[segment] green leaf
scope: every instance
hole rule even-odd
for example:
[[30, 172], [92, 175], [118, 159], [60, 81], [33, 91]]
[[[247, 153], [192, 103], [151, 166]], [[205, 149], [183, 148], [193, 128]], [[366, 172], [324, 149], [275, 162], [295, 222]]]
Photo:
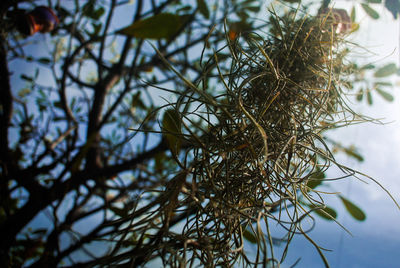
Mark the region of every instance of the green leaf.
[[380, 16], [379, 15], [377, 11], [376, 11], [367, 4], [363, 3], [361, 5], [365, 12], [373, 19], [379, 19]]
[[380, 86], [391, 87], [394, 85], [390, 82], [378, 81], [379, 82], [375, 82], [374, 85], [375, 87]]
[[372, 95], [370, 90], [368, 90], [367, 93], [367, 101], [369, 105], [372, 105], [373, 103]]
[[105, 9], [103, 7], [99, 7], [98, 9], [94, 11], [91, 15], [91, 19], [92, 18], [95, 20], [99, 20], [105, 12]]
[[381, 97], [382, 97], [387, 101], [392, 102], [394, 99], [394, 97], [389, 93], [379, 88], [376, 88], [377, 93], [381, 95]]
[[43, 58], [39, 58], [38, 61], [38, 62], [46, 65], [51, 63], [51, 60], [49, 58], [41, 57]]
[[174, 36], [181, 28], [188, 19], [190, 15], [176, 15], [168, 13], [162, 13], [136, 22], [129, 26], [117, 31], [117, 33], [130, 36], [139, 38], [156, 39], [160, 39], [164, 38], [168, 39]]
[[35, 80], [33, 78], [28, 76], [24, 74], [22, 74], [20, 75], [21, 79], [25, 80], [29, 82], [33, 82]]
[[169, 109], [165, 111], [164, 117], [162, 123], [162, 130], [164, 134], [169, 148], [174, 155], [177, 155], [180, 150], [181, 142], [180, 133], [181, 135], [181, 121], [179, 113], [174, 109]]
[[136, 108], [145, 109], [146, 107], [143, 103], [141, 99], [141, 92], [139, 91], [132, 96], [131, 106], [132, 108]]
[[56, 108], [63, 109], [63, 107], [61, 101], [55, 101], [53, 104], [54, 107]]
[[91, 38], [92, 37], [94, 37], [98, 36], [102, 27], [102, 25], [103, 24], [94, 22], [92, 23], [93, 31], [94, 32], [90, 33]]
[[260, 10], [260, 5], [256, 6], [250, 6], [246, 7], [246, 10], [248, 10], [254, 13], [258, 13]]
[[366, 218], [366, 216], [364, 212], [358, 207], [353, 203], [347, 199], [342, 196], [339, 195], [339, 197], [343, 203], [346, 209], [350, 214], [352, 217], [359, 221], [364, 221]]
[[184, 12], [188, 12], [188, 11], [192, 10], [192, 6], [190, 5], [186, 5], [176, 10], [176, 13]]
[[242, 5], [246, 5], [257, 4], [258, 2], [258, 0], [246, 0], [242, 2]]
[[378, 4], [382, 3], [382, 0], [366, 0], [367, 3]]
[[389, 76], [396, 73], [397, 71], [397, 69], [396, 64], [392, 63], [390, 63], [380, 68], [375, 72], [374, 76], [378, 78], [385, 77]]
[[82, 7], [83, 13], [84, 15], [94, 20], [99, 20], [104, 13], [105, 13], [105, 9], [101, 6], [98, 7], [100, 8], [95, 9], [96, 5], [96, 1], [89, 1]]
[[376, 67], [372, 64], [367, 64], [363, 66], [359, 69], [364, 70], [370, 70], [375, 68]]
[[363, 91], [364, 90], [360, 89], [357, 94], [356, 96], [356, 100], [358, 101], [362, 101], [363, 97], [364, 93], [363, 95]]
[[209, 19], [210, 15], [210, 13], [207, 5], [205, 1], [206, 0], [197, 0], [197, 6], [200, 13], [207, 19]]
[[324, 178], [325, 178], [325, 174], [323, 172], [319, 171], [318, 171], [314, 174], [313, 174], [307, 182], [307, 186], [312, 189], [314, 189], [322, 183]]
[[124, 208], [120, 208], [112, 206], [110, 206], [109, 209], [116, 215], [122, 217], [127, 217], [128, 215], [127, 210]]
[[237, 14], [238, 17], [242, 20], [247, 20], [250, 16], [248, 13], [242, 10], [243, 11], [239, 11]]
[[244, 228], [243, 233], [244, 238], [253, 244], [257, 244], [258, 241], [256, 237], [253, 233], [246, 229], [245, 230]]
[[385, 0], [385, 4], [384, 4], [387, 9], [391, 12], [394, 18], [394, 19], [398, 19], [397, 18], [398, 13], [400, 13], [400, 0]]
[[330, 4], [331, 0], [323, 0], [322, 3], [322, 7], [324, 8], [328, 8], [329, 4]]
[[333, 221], [333, 220], [337, 218], [337, 212], [333, 209], [327, 206], [323, 207], [319, 207], [312, 205], [310, 205], [310, 209], [311, 207], [312, 209], [317, 208], [312, 212], [314, 212], [319, 216], [327, 220]]
[[156, 171], [161, 173], [163, 170], [165, 165], [164, 165], [167, 160], [164, 152], [160, 153], [157, 153], [154, 158], [155, 162], [155, 169]]
[[358, 31], [360, 26], [359, 24], [354, 22], [353, 24], [352, 22], [351, 31], [352, 33]]
[[282, 0], [289, 3], [298, 3], [302, 0]]
[[351, 12], [350, 17], [352, 22], [354, 23], [356, 19], [356, 13], [355, 6], [353, 6]]
[[347, 155], [352, 157], [359, 161], [359, 162], [363, 162], [364, 160], [364, 159], [360, 154], [356, 152], [356, 149], [352, 146], [351, 146], [347, 148], [343, 148], [343, 150]]
[[253, 25], [248, 22], [249, 21], [243, 20], [242, 21], [232, 22], [229, 26], [230, 31], [232, 31], [236, 33], [246, 32], [252, 29]]
[[21, 99], [22, 98], [29, 94], [31, 91], [32, 90], [28, 88], [24, 88], [20, 90], [19, 89], [18, 95]]

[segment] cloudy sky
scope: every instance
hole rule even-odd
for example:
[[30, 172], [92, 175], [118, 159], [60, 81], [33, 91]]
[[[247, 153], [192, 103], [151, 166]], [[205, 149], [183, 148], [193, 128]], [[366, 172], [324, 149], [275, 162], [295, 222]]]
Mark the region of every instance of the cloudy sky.
[[[338, 212], [338, 219], [346, 228], [350, 230], [353, 236], [349, 235], [336, 224], [320, 219], [315, 229], [310, 236], [323, 247], [334, 251], [325, 253], [332, 267], [373, 267], [386, 268], [399, 267], [400, 259], [399, 249], [400, 241], [400, 211], [384, 191], [372, 182], [366, 184], [354, 179], [347, 179], [340, 182], [331, 183], [332, 189], [342, 193], [366, 212], [367, 220], [363, 222], [357, 222], [346, 212], [339, 200], [331, 199], [332, 205]], [[365, 160], [362, 164], [343, 155], [338, 156], [339, 162], [372, 176], [388, 189], [399, 204], [400, 202], [400, 85], [390, 91], [396, 98], [391, 104], [385, 101], [378, 95], [374, 94], [374, 104], [370, 106], [354, 102], [353, 108], [357, 111], [375, 118], [380, 118], [389, 124], [384, 125], [374, 124], [366, 124], [348, 127], [331, 133], [335, 140], [339, 140], [345, 145], [355, 145]], [[359, 60], [365, 63], [372, 62], [378, 65], [383, 65], [388, 62], [392, 62], [399, 66], [399, 20], [394, 21], [392, 15], [384, 10], [383, 5], [373, 5], [382, 17], [376, 21], [371, 20], [362, 11], [358, 3], [357, 14], [357, 20], [362, 26], [356, 35], [351, 38], [375, 54], [367, 54]], [[301, 254], [302, 258], [296, 267], [323, 267], [323, 263], [311, 244], [304, 239], [299, 237], [294, 242], [285, 267], [289, 267]], [[334, 7], [351, 9], [349, 2], [337, 2]], [[396, 76], [394, 82], [400, 81], [400, 76]]]

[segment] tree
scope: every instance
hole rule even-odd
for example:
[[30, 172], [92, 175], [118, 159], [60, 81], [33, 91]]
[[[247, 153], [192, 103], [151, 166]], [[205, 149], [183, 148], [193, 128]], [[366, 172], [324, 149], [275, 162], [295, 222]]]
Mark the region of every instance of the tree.
[[[336, 214], [313, 189], [322, 183], [326, 169], [335, 164], [347, 177], [358, 173], [336, 162], [322, 133], [326, 130], [364, 119], [346, 106], [342, 97], [355, 80], [353, 74], [364, 69], [343, 61], [347, 54], [344, 37], [351, 22], [344, 12], [321, 7], [318, 15], [306, 17], [301, 9], [292, 8], [288, 12], [271, 10], [268, 22], [252, 19], [262, 9], [259, 1], [154, 1], [77, 1], [73, 2], [47, 1], [59, 18], [59, 24], [46, 41], [39, 34], [29, 38], [15, 32], [27, 12], [42, 3], [37, 1], [8, 1], [1, 3], [2, 30], [0, 74], [2, 87], [1, 148], [1, 261], [4, 266], [30, 265], [35, 267], [113, 265], [142, 265], [155, 259], [174, 266], [196, 264], [229, 266], [236, 262], [276, 265], [286, 256], [274, 256], [274, 237], [268, 224], [274, 220], [287, 230], [286, 245], [297, 232], [309, 238], [328, 265], [320, 249], [301, 224], [315, 213], [332, 220]], [[13, 62], [35, 66], [33, 74], [23, 71], [19, 79], [27, 85], [21, 89], [12, 88], [8, 66]], [[364, 220], [365, 214], [345, 197], [339, 196], [354, 218]], [[33, 53], [30, 41], [50, 46], [50, 52]], [[48, 218], [51, 223], [44, 229], [31, 224], [32, 220]], [[244, 249], [253, 243], [256, 247], [254, 256], [247, 255]], [[354, 149], [341, 148], [351, 155], [360, 158]], [[257, 29], [266, 29], [269, 34], [257, 34]]]

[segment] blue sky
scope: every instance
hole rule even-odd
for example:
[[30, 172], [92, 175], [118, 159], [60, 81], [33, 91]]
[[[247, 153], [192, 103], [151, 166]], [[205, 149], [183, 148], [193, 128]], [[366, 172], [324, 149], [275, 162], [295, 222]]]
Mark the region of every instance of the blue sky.
[[[352, 237], [334, 223], [319, 218], [315, 230], [310, 234], [321, 246], [334, 250], [326, 255], [332, 267], [342, 268], [376, 268], [391, 268], [400, 267], [400, 211], [390, 199], [385, 192], [372, 182], [365, 184], [352, 178], [330, 184], [333, 189], [342, 193], [365, 211], [368, 217], [365, 222], [356, 222], [344, 209], [340, 202], [333, 207], [338, 210], [338, 219], [353, 235]], [[389, 123], [385, 125], [374, 124], [368, 123], [349, 127], [331, 132], [330, 136], [340, 141], [345, 145], [355, 145], [365, 160], [362, 164], [343, 155], [338, 156], [338, 161], [371, 176], [388, 189], [396, 200], [400, 202], [400, 90], [399, 83], [400, 77], [396, 76], [392, 81], [398, 85], [390, 91], [395, 97], [394, 102], [388, 103], [375, 93], [373, 106], [354, 102], [353, 108], [359, 112]], [[363, 13], [358, 3], [357, 16], [357, 21], [362, 23], [360, 30], [350, 38], [374, 53], [359, 56], [361, 62], [373, 62], [380, 66], [388, 62], [395, 62], [399, 67], [399, 20], [394, 21], [392, 15], [384, 10], [383, 5], [374, 5], [382, 17], [376, 21], [371, 20]], [[296, 267], [323, 267], [323, 264], [314, 248], [303, 238], [298, 237], [291, 245], [292, 250], [289, 254], [287, 264], [292, 264], [300, 254], [303, 258]], [[346, 2], [337, 2], [334, 7], [345, 8], [350, 11], [352, 3]]]

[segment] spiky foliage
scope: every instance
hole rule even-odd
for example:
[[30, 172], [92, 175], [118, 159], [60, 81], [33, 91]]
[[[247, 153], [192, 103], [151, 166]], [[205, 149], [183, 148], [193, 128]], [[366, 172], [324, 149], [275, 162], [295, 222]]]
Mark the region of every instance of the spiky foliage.
[[[287, 230], [286, 240], [288, 244], [296, 232], [309, 238], [301, 223], [310, 217], [311, 210], [317, 210], [329, 217], [321, 196], [315, 194], [308, 185], [319, 173], [336, 164], [321, 135], [324, 130], [349, 116], [354, 119], [359, 117], [345, 107], [342, 97], [346, 94], [344, 86], [346, 77], [341, 74], [344, 64], [342, 49], [344, 44], [343, 35], [335, 33], [335, 24], [330, 21], [328, 15], [313, 17], [293, 12], [280, 17], [272, 13], [270, 35], [264, 38], [254, 35], [246, 35], [247, 46], [241, 45], [240, 39], [231, 40], [227, 38], [231, 61], [230, 72], [224, 73], [218, 64], [217, 53], [205, 66], [205, 70], [218, 69], [218, 84], [224, 86], [219, 95], [211, 94], [181, 77], [189, 88], [174, 107], [179, 114], [175, 120], [185, 122], [187, 138], [190, 142], [194, 160], [185, 166], [190, 187], [181, 182], [179, 187], [184, 193], [173, 202], [176, 207], [187, 207], [191, 212], [182, 231], [185, 247], [171, 253], [175, 260], [181, 258], [198, 259], [204, 264], [234, 265], [240, 255], [247, 264], [278, 263], [284, 259], [287, 250], [280, 259], [273, 255], [272, 234], [268, 232], [271, 220], [277, 222]], [[258, 251], [253, 261], [245, 254], [244, 237], [258, 245]], [[187, 122], [206, 122], [207, 128], [195, 127]], [[340, 166], [348, 176], [352, 171]], [[192, 110], [188, 107], [195, 104], [196, 109]], [[208, 70], [209, 77], [216, 74]]]

